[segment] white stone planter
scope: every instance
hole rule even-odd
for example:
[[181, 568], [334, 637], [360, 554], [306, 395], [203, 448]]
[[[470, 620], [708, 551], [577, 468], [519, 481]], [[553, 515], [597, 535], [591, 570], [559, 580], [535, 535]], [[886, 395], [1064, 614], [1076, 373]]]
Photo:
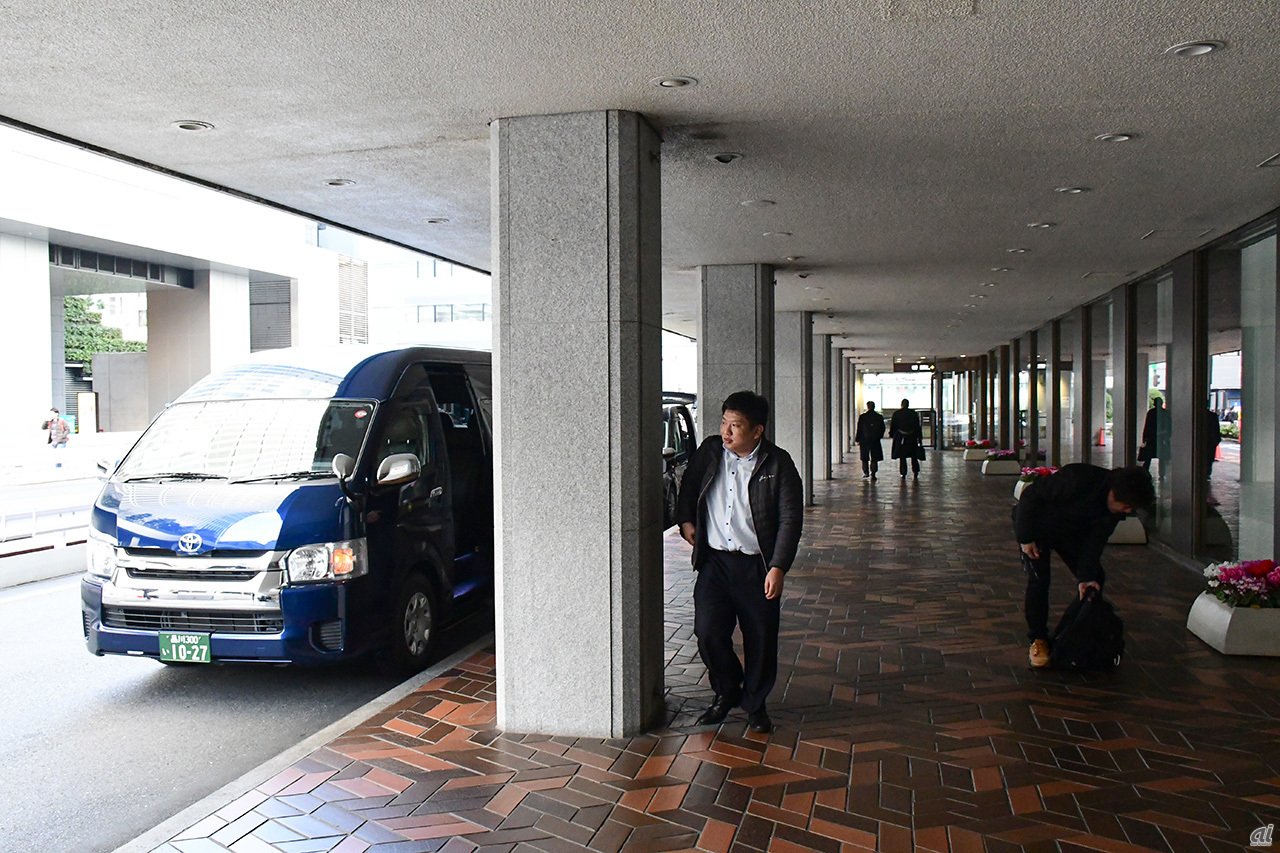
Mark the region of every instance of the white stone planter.
[[987, 453], [990, 448], [966, 448], [963, 457], [965, 461], [985, 461], [987, 458]]
[[1187, 620], [1187, 629], [1220, 653], [1232, 655], [1280, 656], [1280, 608], [1237, 608], [1226, 605], [1209, 592], [1204, 592], [1194, 602]]
[[1016, 459], [1003, 459], [999, 460], [991, 459], [987, 459], [982, 466], [982, 473], [989, 475], [1021, 475], [1022, 464]]
[[1020, 499], [1022, 493], [1028, 485], [1035, 481], [1026, 481], [1019, 479], [1015, 484], [1013, 491], [1013, 496], [1015, 500]]
[[1127, 516], [1119, 524], [1108, 540], [1108, 544], [1134, 544], [1143, 545], [1147, 544], [1147, 538], [1145, 530], [1139, 518], [1135, 516]]

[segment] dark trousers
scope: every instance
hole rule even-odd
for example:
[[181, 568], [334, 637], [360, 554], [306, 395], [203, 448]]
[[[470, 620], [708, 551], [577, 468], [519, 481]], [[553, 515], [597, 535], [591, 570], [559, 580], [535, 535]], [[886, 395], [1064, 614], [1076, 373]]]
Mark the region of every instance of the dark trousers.
[[[918, 474], [920, 470], [920, 461], [916, 456], [912, 456], [910, 459], [911, 468], [913, 473]], [[908, 460], [906, 457], [899, 457], [900, 475], [905, 476], [907, 472]]]
[[[694, 592], [695, 614], [695, 633], [701, 658], [707, 669], [711, 685], [716, 695], [740, 699], [741, 707], [750, 713], [764, 708], [766, 700], [776, 681], [781, 596], [769, 601], [764, 594], [764, 565], [761, 556], [709, 550], [707, 560], [699, 570]], [[741, 628], [745, 662], [739, 661], [733, 645], [734, 624]]]
[[868, 475], [874, 473], [878, 470], [878, 459], [873, 456], [873, 452], [870, 445], [859, 444], [860, 458], [864, 475]]
[[[1041, 543], [1037, 541], [1040, 557], [1034, 560], [1020, 551], [1021, 563], [1027, 578], [1027, 583], [1024, 602], [1024, 612], [1028, 628], [1028, 640], [1048, 639], [1049, 592], [1051, 579], [1050, 556], [1051, 551], [1056, 551], [1074, 577], [1078, 577], [1076, 570], [1078, 551], [1073, 546]], [[1105, 582], [1105, 575], [1100, 570], [1098, 582], [1101, 587]]]

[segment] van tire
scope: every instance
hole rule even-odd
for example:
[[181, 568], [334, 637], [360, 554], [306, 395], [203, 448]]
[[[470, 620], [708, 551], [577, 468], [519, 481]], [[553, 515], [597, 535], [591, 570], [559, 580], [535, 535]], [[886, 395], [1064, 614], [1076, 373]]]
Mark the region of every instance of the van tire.
[[391, 629], [392, 637], [390, 645], [381, 658], [383, 668], [392, 674], [407, 676], [418, 672], [426, 667], [430, 659], [437, 626], [436, 599], [431, 585], [423, 575], [411, 572], [405, 577], [400, 586], [393, 615]]

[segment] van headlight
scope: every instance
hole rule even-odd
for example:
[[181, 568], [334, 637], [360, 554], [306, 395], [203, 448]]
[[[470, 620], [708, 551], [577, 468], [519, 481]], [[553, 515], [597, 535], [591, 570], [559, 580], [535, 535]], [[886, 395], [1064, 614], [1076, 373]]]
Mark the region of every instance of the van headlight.
[[89, 575], [108, 580], [112, 577], [116, 567], [116, 544], [114, 539], [91, 527], [86, 542], [86, 571]]
[[351, 540], [302, 546], [290, 552], [284, 559], [284, 565], [289, 582], [296, 583], [342, 580], [358, 577], [368, 573], [368, 564], [366, 539]]

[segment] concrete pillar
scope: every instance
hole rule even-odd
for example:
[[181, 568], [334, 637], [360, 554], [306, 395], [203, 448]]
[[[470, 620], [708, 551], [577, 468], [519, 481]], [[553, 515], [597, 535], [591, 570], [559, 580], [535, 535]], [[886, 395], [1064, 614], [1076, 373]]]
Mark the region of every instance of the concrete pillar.
[[[1137, 451], [1138, 386], [1136, 367], [1137, 346], [1136, 341], [1136, 286], [1124, 284], [1114, 292], [1111, 348], [1113, 361], [1113, 386], [1112, 393], [1113, 415], [1113, 447], [1112, 468], [1135, 464]], [[1145, 414], [1146, 406], [1140, 410]]]
[[195, 271], [193, 288], [165, 287], [149, 291], [147, 295], [148, 339], [148, 397], [150, 414], [153, 418], [170, 402], [210, 372], [223, 369], [247, 357], [250, 352], [249, 329], [249, 282], [247, 273], [205, 269]]
[[827, 353], [828, 357], [827, 372], [830, 380], [827, 387], [831, 400], [829, 420], [831, 429], [828, 451], [828, 478], [834, 478], [833, 466], [842, 463], [842, 449], [844, 445], [846, 423], [843, 396], [843, 358], [838, 347], [828, 346]]
[[[7, 366], [0, 374], [0, 393], [6, 402], [7, 417], [0, 419], [0, 438], [6, 451], [20, 459], [30, 452], [45, 450], [46, 436], [40, 429], [51, 405], [65, 409], [62, 398], [54, 393], [54, 377], [62, 378], [64, 357], [62, 346], [51, 347], [52, 317], [55, 312], [50, 287], [48, 242], [41, 240], [0, 233], [0, 293], [7, 315], [21, 321], [8, 323], [0, 340], [0, 363]], [[55, 313], [61, 320], [62, 306], [59, 298]]]
[[831, 462], [832, 439], [834, 424], [832, 405], [831, 335], [814, 335], [812, 344], [813, 366], [813, 441], [814, 479], [830, 480], [832, 475]]
[[1171, 264], [1174, 341], [1170, 348], [1166, 384], [1170, 422], [1170, 471], [1168, 477], [1171, 499], [1170, 545], [1187, 556], [1196, 556], [1202, 543], [1201, 518], [1207, 495], [1204, 474], [1208, 452], [1205, 440], [1207, 396], [1209, 381], [1207, 291], [1204, 258], [1199, 252], [1192, 252], [1178, 258]]
[[699, 373], [698, 381], [699, 425], [703, 437], [718, 433], [721, 404], [728, 395], [738, 390], [751, 390], [766, 397], [776, 411], [774, 361], [774, 275], [772, 266], [764, 264], [709, 265], [701, 268], [700, 308], [698, 317]]
[[1048, 443], [1047, 464], [1056, 467], [1061, 466], [1062, 454], [1062, 373], [1061, 368], [1062, 360], [1061, 321], [1055, 319], [1050, 323], [1049, 330], [1050, 338], [1048, 347], [1047, 368], [1047, 389], [1048, 401], [1047, 435]]
[[998, 404], [999, 424], [999, 447], [1005, 449], [1016, 448], [1016, 431], [1014, 427], [1016, 413], [1014, 409], [1015, 405], [1010, 389], [1011, 384], [1016, 385], [1016, 376], [1011, 379], [1010, 345], [1002, 345], [999, 349], [999, 374], [998, 378], [999, 388]]
[[1026, 335], [1027, 349], [1022, 362], [1028, 365], [1028, 388], [1026, 436], [1028, 459], [1036, 461], [1039, 450], [1039, 415], [1041, 404], [1040, 390], [1038, 383], [1038, 355], [1039, 335], [1038, 330], [1032, 330]]
[[[661, 499], [661, 275], [659, 138], [642, 116], [628, 111], [502, 118], [490, 125], [494, 281], [496, 646], [497, 650], [497, 726], [506, 730], [595, 737], [630, 737], [659, 722], [663, 711]], [[718, 403], [703, 397], [702, 422], [718, 425]], [[563, 414], [571, 408], [573, 428], [566, 431]]]
[[775, 398], [770, 400], [773, 441], [792, 455], [803, 481], [806, 506], [813, 503], [813, 460], [812, 345], [812, 312], [779, 312], [775, 317]]

